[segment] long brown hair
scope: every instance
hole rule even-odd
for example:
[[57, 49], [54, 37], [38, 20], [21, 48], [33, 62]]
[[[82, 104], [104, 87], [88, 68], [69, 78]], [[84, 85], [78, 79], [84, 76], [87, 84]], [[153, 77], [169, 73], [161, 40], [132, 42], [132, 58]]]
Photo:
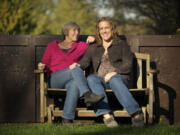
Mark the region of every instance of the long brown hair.
[[118, 35], [116, 28], [116, 26], [112, 20], [108, 17], [103, 17], [99, 19], [96, 25], [96, 39], [98, 44], [102, 44], [102, 39], [99, 32], [99, 23], [103, 21], [105, 21], [109, 22], [111, 27], [112, 33], [112, 39], [115, 40], [119, 40]]

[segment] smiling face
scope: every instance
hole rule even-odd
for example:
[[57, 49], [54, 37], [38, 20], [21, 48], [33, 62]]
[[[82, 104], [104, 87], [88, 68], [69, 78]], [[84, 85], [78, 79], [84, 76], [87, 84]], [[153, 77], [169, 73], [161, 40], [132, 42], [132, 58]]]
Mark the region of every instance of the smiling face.
[[99, 22], [98, 26], [100, 37], [101, 37], [103, 41], [108, 42], [112, 41], [112, 34], [113, 36], [112, 32], [112, 28], [109, 22], [107, 21], [103, 21]]
[[78, 28], [74, 27], [71, 27], [68, 32], [68, 33], [65, 38], [65, 39], [70, 41], [75, 42], [77, 41], [79, 36], [79, 32]]

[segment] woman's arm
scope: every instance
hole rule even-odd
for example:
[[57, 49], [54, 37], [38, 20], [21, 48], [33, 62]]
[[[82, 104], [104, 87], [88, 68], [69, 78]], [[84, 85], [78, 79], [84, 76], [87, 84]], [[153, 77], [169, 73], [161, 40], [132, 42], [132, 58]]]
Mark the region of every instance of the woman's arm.
[[73, 69], [77, 66], [81, 67], [84, 71], [87, 67], [89, 67], [91, 60], [91, 46], [89, 46], [85, 53], [82, 57], [80, 61], [78, 62], [80, 63], [76, 63], [76, 62], [70, 65], [69, 68], [72, 69]]
[[131, 50], [130, 51], [130, 46], [125, 42], [123, 42], [123, 44], [122, 48], [123, 46], [122, 51], [122, 62], [116, 70], [117, 73], [122, 74], [129, 74], [130, 73], [132, 69], [133, 59], [133, 54]]
[[79, 62], [79, 66], [84, 70], [88, 67], [89, 67], [91, 62], [92, 48], [93, 45], [90, 45], [82, 58]]
[[49, 69], [51, 57], [51, 49], [49, 45], [48, 45], [45, 50], [44, 54], [42, 58], [42, 62], [40, 63], [39, 63], [41, 68], [42, 68], [42, 66], [45, 71], [46, 73]]

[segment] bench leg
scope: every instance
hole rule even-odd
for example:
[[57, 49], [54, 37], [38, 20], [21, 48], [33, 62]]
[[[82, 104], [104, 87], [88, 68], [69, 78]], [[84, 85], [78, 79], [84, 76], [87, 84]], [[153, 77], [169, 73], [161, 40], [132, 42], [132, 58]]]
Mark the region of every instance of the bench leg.
[[150, 74], [150, 80], [149, 93], [149, 118], [148, 122], [151, 123], [153, 122], [153, 103], [154, 91], [153, 78], [153, 74]]
[[144, 122], [146, 125], [147, 121], [147, 112], [146, 107], [142, 107], [142, 109], [144, 116]]
[[47, 110], [48, 114], [48, 123], [52, 123], [53, 119], [54, 121], [53, 113], [54, 107], [52, 103], [51, 106], [50, 104]]

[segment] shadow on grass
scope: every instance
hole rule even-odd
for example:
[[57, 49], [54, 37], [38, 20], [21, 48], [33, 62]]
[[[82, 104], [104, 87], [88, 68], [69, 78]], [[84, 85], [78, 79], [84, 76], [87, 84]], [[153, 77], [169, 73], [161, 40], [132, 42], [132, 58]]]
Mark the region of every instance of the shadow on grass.
[[163, 134], [164, 135], [168, 135], [172, 134], [175, 135], [179, 135], [180, 129], [180, 127], [178, 126], [161, 125], [150, 125], [146, 126], [143, 128], [132, 127], [128, 125], [124, 125], [122, 126], [120, 125], [119, 127], [115, 128], [101, 128], [101, 130], [97, 131], [96, 129], [89, 131], [81, 133], [74, 133], [71, 135], [159, 135]]
[[124, 126], [119, 126], [115, 128], [106, 128], [108, 127], [100, 128], [102, 129], [98, 131], [94, 129], [94, 132], [93, 130], [81, 133], [74, 133], [71, 135], [138, 135], [142, 134], [145, 135], [146, 133], [150, 133], [150, 129], [152, 128], [146, 127], [142, 128], [138, 128], [132, 127], [128, 125], [129, 126], [126, 126], [122, 125]]

